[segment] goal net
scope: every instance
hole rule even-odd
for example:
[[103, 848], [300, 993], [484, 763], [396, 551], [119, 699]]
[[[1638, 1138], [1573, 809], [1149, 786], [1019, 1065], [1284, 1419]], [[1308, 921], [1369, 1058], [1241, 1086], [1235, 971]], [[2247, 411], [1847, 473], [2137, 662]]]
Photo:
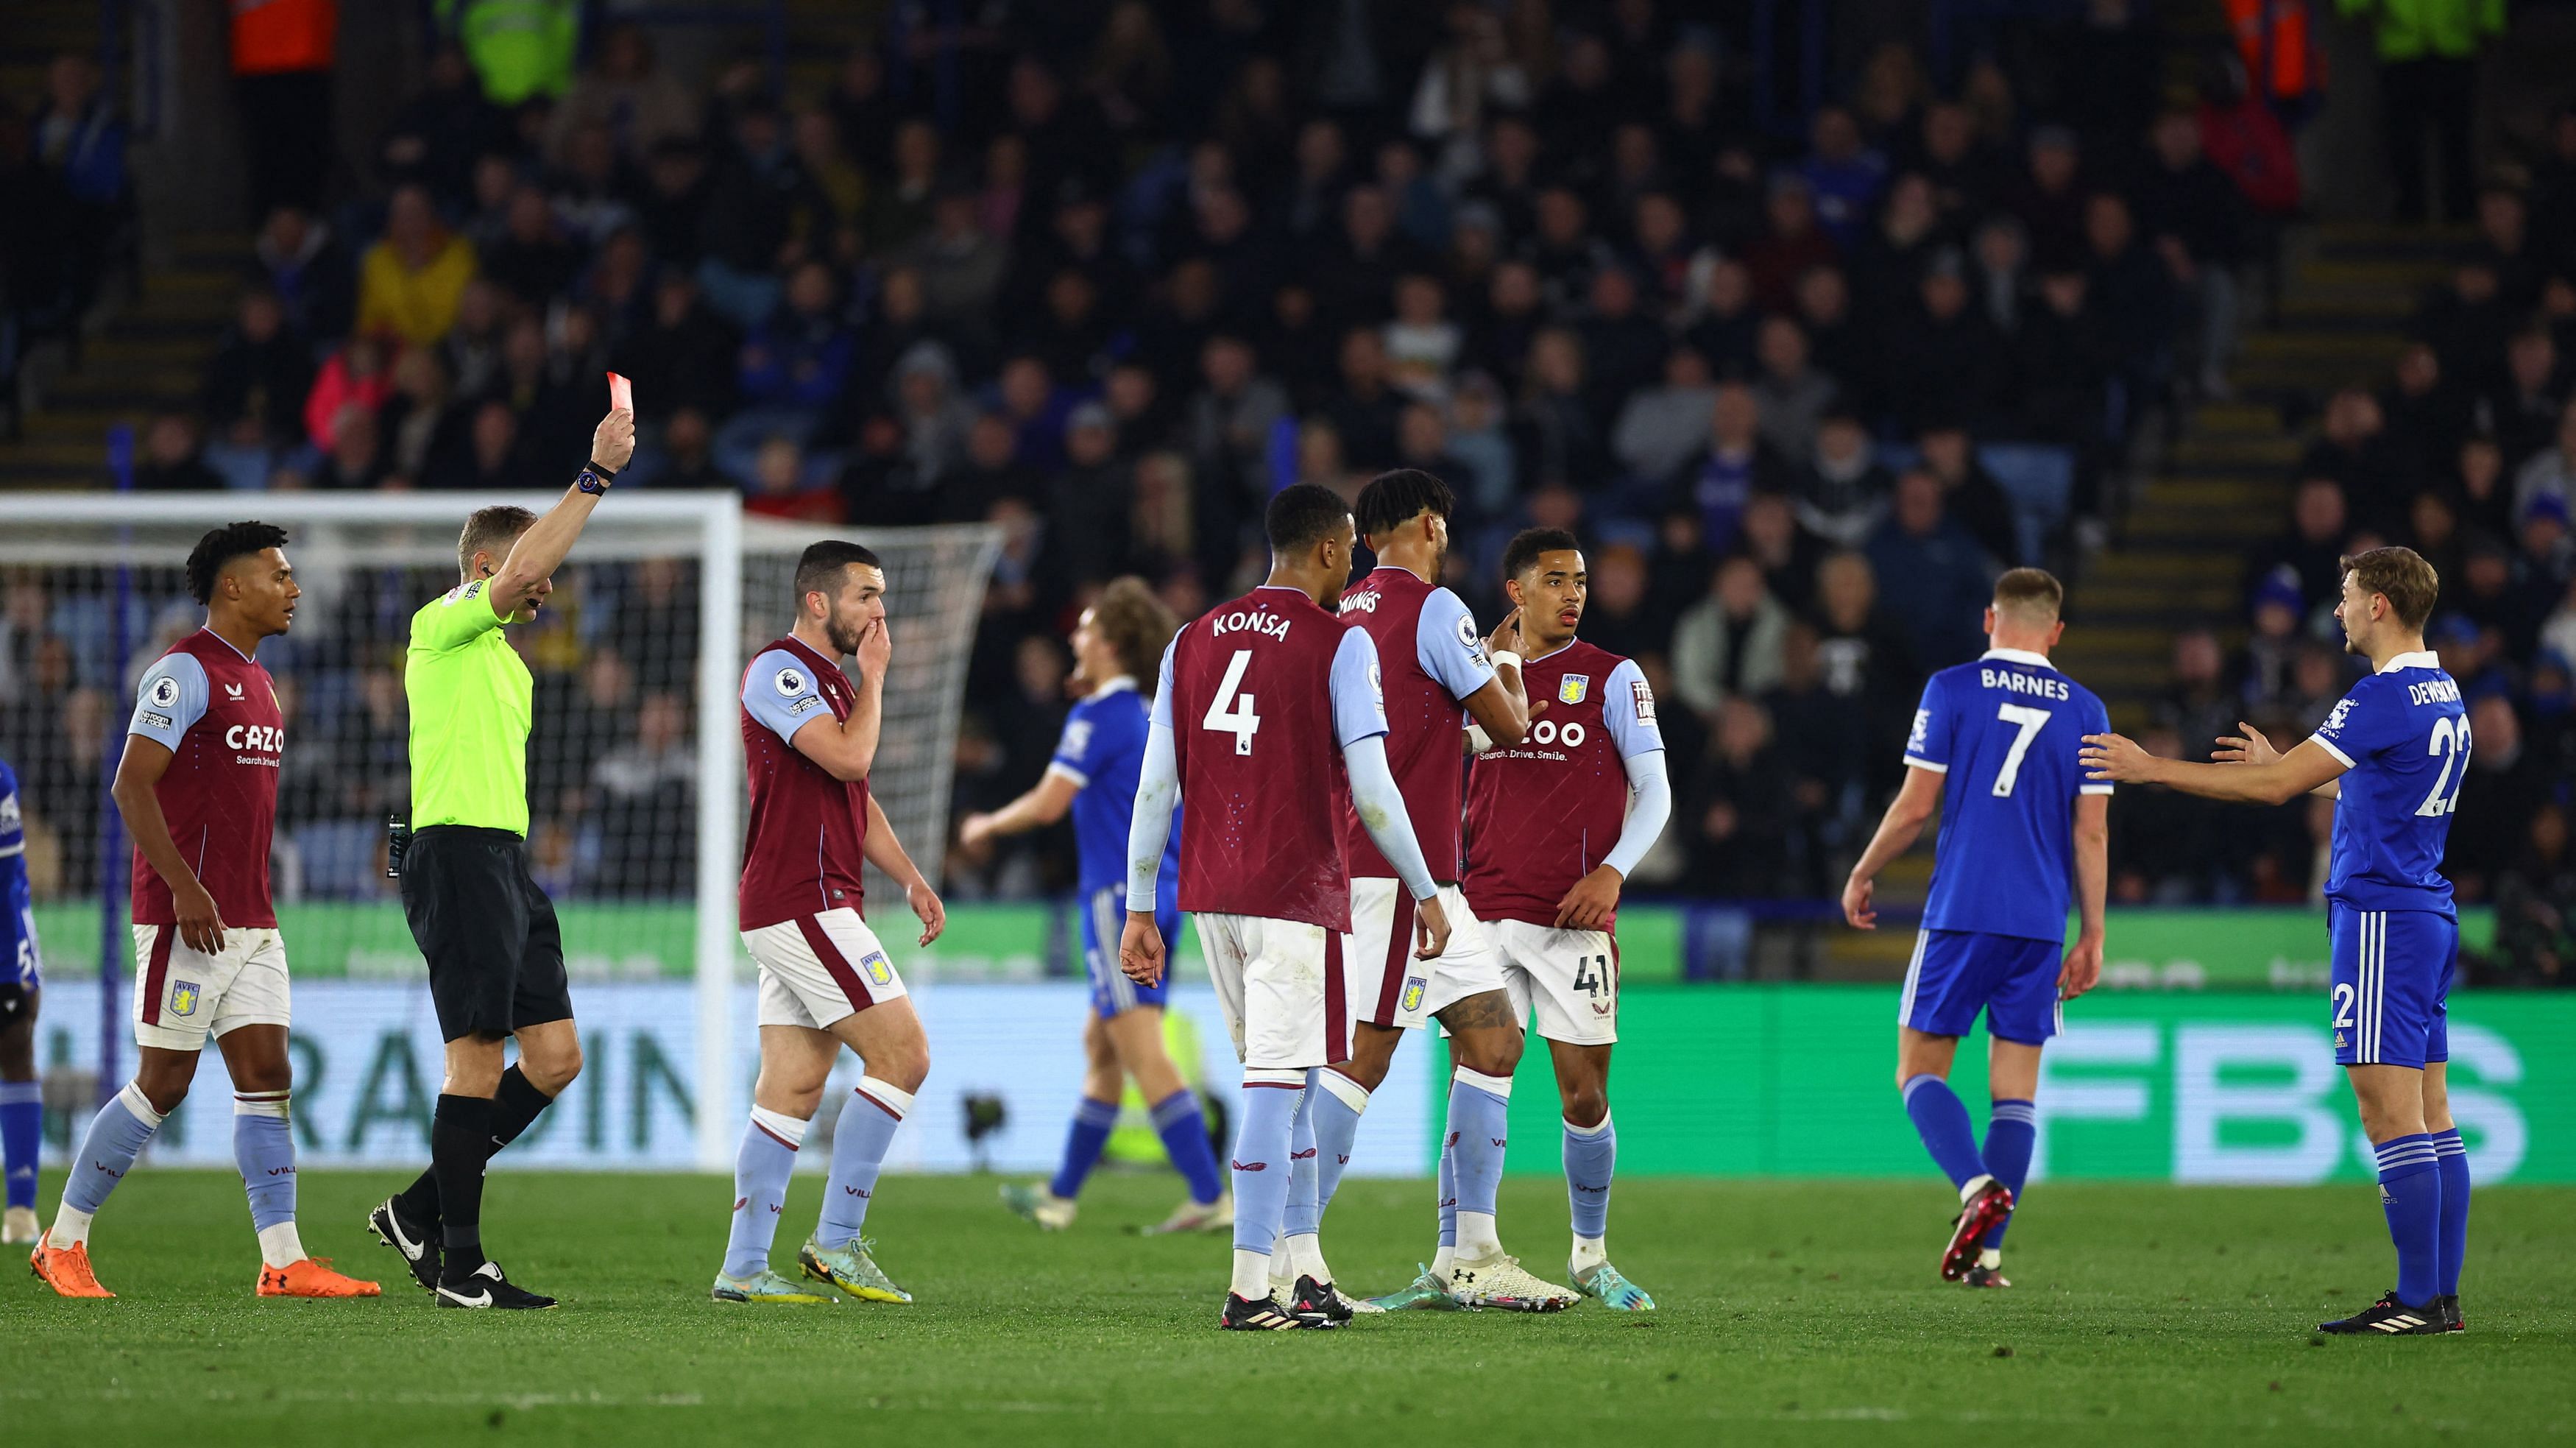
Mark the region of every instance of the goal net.
[[[411, 613], [457, 583], [456, 535], [471, 509], [499, 501], [545, 510], [556, 495], [11, 495], [0, 539], [0, 754], [19, 775], [48, 996], [37, 1051], [59, 1098], [77, 1097], [130, 1071], [131, 942], [124, 897], [128, 843], [106, 797], [140, 671], [204, 617], [188, 593], [183, 562], [206, 529], [247, 516], [283, 526], [303, 596], [291, 631], [261, 647], [287, 722], [271, 873], [298, 994], [298, 1098], [308, 1152], [324, 1159], [404, 1155], [403, 1128], [435, 1095], [439, 1063], [420, 960], [385, 868], [386, 819], [409, 809], [403, 651]], [[736, 694], [745, 659], [792, 624], [795, 559], [824, 530], [744, 516], [732, 495], [639, 492], [611, 497], [588, 522], [537, 622], [508, 631], [536, 681], [528, 764], [531, 866], [556, 903], [578, 1003], [582, 981], [660, 985], [646, 996], [691, 1017], [688, 1045], [583, 1022], [595, 1065], [605, 1057], [599, 1107], [556, 1133], [641, 1131], [654, 1112], [685, 1117], [700, 1165], [729, 1160], [747, 1083], [734, 1068], [753, 1035], [733, 909], [745, 808]], [[896, 649], [884, 690], [885, 724], [870, 787], [913, 858], [935, 880], [941, 865], [965, 668], [999, 530], [977, 526], [843, 532], [885, 560]], [[322, 1010], [382, 1016], [395, 1033], [333, 1053]], [[903, 911], [901, 892], [870, 872], [872, 914]], [[889, 925], [886, 942], [902, 965], [914, 936]]]

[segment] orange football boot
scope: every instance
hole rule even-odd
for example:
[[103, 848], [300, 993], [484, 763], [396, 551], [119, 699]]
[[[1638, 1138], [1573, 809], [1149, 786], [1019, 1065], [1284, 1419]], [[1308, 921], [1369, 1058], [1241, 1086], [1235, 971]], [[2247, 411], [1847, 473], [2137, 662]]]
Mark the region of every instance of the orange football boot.
[[29, 1258], [32, 1273], [60, 1296], [70, 1298], [108, 1299], [116, 1295], [99, 1285], [91, 1267], [84, 1243], [62, 1248], [51, 1247], [49, 1230], [38, 1242]]
[[331, 1269], [327, 1258], [306, 1257], [279, 1269], [263, 1266], [256, 1294], [265, 1297], [335, 1298], [381, 1296], [380, 1284], [348, 1277]]

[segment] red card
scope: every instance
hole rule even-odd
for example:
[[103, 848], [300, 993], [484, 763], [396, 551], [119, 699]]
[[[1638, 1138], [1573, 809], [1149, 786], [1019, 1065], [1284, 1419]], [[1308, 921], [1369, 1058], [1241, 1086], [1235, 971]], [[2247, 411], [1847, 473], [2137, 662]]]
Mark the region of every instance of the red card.
[[612, 409], [633, 412], [633, 403], [630, 379], [610, 371], [607, 375]]

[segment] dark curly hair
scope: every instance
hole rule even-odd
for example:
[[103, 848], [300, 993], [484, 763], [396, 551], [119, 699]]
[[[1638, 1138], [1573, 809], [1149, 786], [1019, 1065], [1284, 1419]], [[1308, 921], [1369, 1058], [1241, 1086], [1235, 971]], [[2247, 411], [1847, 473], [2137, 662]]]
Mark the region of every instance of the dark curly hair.
[[286, 530], [275, 525], [247, 520], [223, 525], [204, 534], [193, 548], [185, 565], [191, 595], [199, 605], [209, 605], [218, 579], [233, 561], [272, 547], [283, 547], [289, 539]]

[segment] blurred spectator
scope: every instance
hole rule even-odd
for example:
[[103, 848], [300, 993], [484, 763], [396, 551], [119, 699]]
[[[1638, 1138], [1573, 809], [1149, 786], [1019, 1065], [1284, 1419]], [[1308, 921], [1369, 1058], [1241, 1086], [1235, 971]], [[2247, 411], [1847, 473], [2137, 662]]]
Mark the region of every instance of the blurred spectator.
[[327, 224], [298, 207], [282, 206], [267, 214], [253, 246], [257, 280], [275, 293], [285, 311], [288, 325], [310, 339], [327, 340], [343, 336], [351, 325], [356, 305], [352, 262]]
[[586, 127], [605, 127], [618, 155], [630, 163], [639, 162], [661, 141], [692, 136], [698, 131], [698, 104], [687, 88], [658, 67], [651, 41], [639, 25], [615, 23], [602, 33], [593, 59], [562, 96], [553, 113], [548, 141], [549, 158], [560, 162], [568, 153], [570, 137]]
[[319, 203], [331, 166], [332, 80], [338, 24], [338, 0], [273, 0], [265, 4], [233, 7], [230, 19], [230, 59], [249, 163], [249, 214], [262, 216], [281, 204], [310, 209]]
[[2566, 805], [2552, 800], [2531, 810], [2521, 853], [2496, 884], [2495, 946], [2480, 984], [2555, 986], [2576, 985], [2576, 855], [2570, 855]]
[[[1705, 440], [1698, 453], [1673, 474], [1671, 506], [1695, 512], [1701, 524], [1701, 544], [1711, 552], [1724, 552], [1733, 545], [1745, 510], [1756, 491], [1785, 492], [1794, 484], [1793, 474], [1761, 435], [1761, 416], [1754, 392], [1740, 383], [1730, 383], [1712, 390], [1708, 404], [1699, 415]], [[1684, 349], [1675, 356], [1692, 358], [1696, 354]]]
[[398, 188], [389, 203], [385, 236], [367, 250], [361, 262], [356, 327], [363, 333], [390, 332], [406, 344], [435, 345], [455, 322], [460, 294], [478, 266], [472, 247], [440, 223], [427, 190], [415, 185]]
[[[2476, 105], [2476, 57], [2488, 38], [2503, 33], [2502, 8], [2479, 0], [2421, 0], [2417, 3], [2372, 10], [2378, 59], [2384, 148], [2397, 180], [2397, 218], [2452, 222], [2465, 221], [2474, 178], [2471, 168], [2472, 123]], [[2439, 209], [2426, 174], [2425, 144], [2434, 141], [2440, 161]]]
[[1691, 876], [1714, 895], [1759, 898], [1777, 895], [1785, 881], [1785, 844], [1794, 810], [1790, 784], [1774, 739], [1773, 723], [1765, 707], [1751, 698], [1728, 699], [1718, 711], [1709, 757], [1698, 767], [1678, 819], [1691, 832], [1687, 842]]
[[228, 429], [237, 421], [249, 421], [265, 444], [286, 445], [302, 433], [301, 416], [313, 377], [309, 340], [287, 328], [285, 311], [276, 294], [263, 288], [245, 292], [238, 306], [235, 321], [213, 359], [199, 395], [203, 413], [220, 428]]
[[2562, 517], [2567, 506], [2576, 500], [2576, 402], [2570, 402], [2560, 413], [2553, 444], [2532, 454], [2514, 474], [2513, 506], [2517, 517], [2527, 516], [2535, 499], [2547, 494], [2559, 503]]
[[2170, 682], [2154, 713], [2159, 725], [2172, 731], [2179, 741], [2181, 759], [2207, 760], [2219, 735], [2235, 733], [2242, 702], [2224, 688], [2224, 658], [2217, 637], [2207, 629], [2192, 629], [2176, 635], [2173, 643]]
[[2468, 720], [2474, 744], [2452, 809], [2476, 823], [2474, 828], [2452, 831], [2441, 869], [2463, 900], [2482, 901], [2492, 897], [2501, 873], [2513, 863], [2529, 833], [2531, 820], [2541, 804], [2552, 797], [2560, 781], [2547, 762], [2525, 744], [2521, 720], [2511, 700], [2499, 694], [2488, 694], [2470, 701]]
[[164, 414], [154, 419], [145, 433], [143, 451], [134, 469], [134, 488], [138, 491], [212, 490], [223, 486], [222, 478], [201, 457], [201, 441], [194, 423], [180, 414]]
[[659, 691], [646, 694], [636, 712], [634, 739], [600, 757], [590, 772], [600, 849], [599, 869], [591, 893], [619, 899], [670, 899], [686, 897], [693, 884], [696, 858], [693, 792], [697, 764], [689, 736], [687, 707], [678, 693]]
[[2257, 547], [2249, 557], [2245, 583], [2249, 606], [2255, 590], [2284, 565], [2297, 575], [2305, 610], [2330, 606], [2341, 597], [2342, 579], [2339, 563], [2348, 533], [2344, 489], [2331, 477], [2307, 476], [2299, 482], [2293, 494], [2290, 531]]
[[1927, 671], [1974, 659], [1985, 647], [1981, 617], [1997, 571], [1962, 525], [1945, 514], [1942, 484], [1928, 472], [1912, 468], [1896, 478], [1891, 511], [1870, 536], [1865, 550], [1881, 587], [1903, 604], [1896, 616], [1909, 638], [1913, 658]]
[[1794, 487], [1800, 526], [1842, 547], [1858, 547], [1868, 539], [1886, 512], [1894, 478], [1876, 459], [1875, 448], [1861, 420], [1851, 412], [1837, 411], [1826, 414], [1816, 427], [1814, 460], [1797, 475]]
[[[1915, 706], [1920, 676], [1905, 638], [1882, 607], [1876, 578], [1864, 554], [1844, 549], [1826, 556], [1817, 566], [1813, 621], [1818, 637], [1818, 657], [1825, 689], [1866, 721], [1872, 739], [1900, 738]], [[1863, 765], [1872, 788], [1890, 788], [1900, 767], [1895, 751], [1878, 750]]]
[[1752, 385], [1764, 435], [1783, 459], [1793, 464], [1807, 463], [1813, 451], [1813, 439], [1826, 410], [1834, 405], [1839, 391], [1833, 379], [1813, 369], [1807, 336], [1799, 325], [1786, 317], [1774, 316], [1762, 322], [1757, 345], [1760, 374]]
[[2232, 182], [2203, 155], [2200, 117], [2189, 109], [2172, 109], [2157, 117], [2151, 135], [2152, 158], [2134, 184], [2138, 224], [2164, 263], [2178, 295], [2187, 299], [2198, 340], [2198, 382], [2205, 396], [2228, 395], [2227, 369], [2234, 353], [2238, 320], [2237, 268], [2244, 262], [2243, 201]]
[[1789, 612], [1767, 591], [1760, 567], [1751, 558], [1736, 555], [1717, 566], [1706, 597], [1682, 614], [1673, 631], [1671, 663], [1674, 687], [1682, 701], [1716, 728], [1721, 704], [1731, 697], [1760, 695], [1777, 684], [1782, 677], [1782, 649], [1790, 621]]
[[783, 438], [802, 448], [823, 424], [823, 411], [843, 393], [853, 359], [854, 341], [838, 315], [833, 275], [823, 263], [808, 261], [793, 270], [781, 310], [751, 331], [741, 348], [738, 386], [744, 405], [718, 433], [716, 447], [720, 465], [747, 474], [751, 454], [771, 438]]
[[534, 96], [562, 96], [571, 82], [582, 8], [578, 0], [436, 0], [440, 24], [452, 27], [462, 49], [482, 83], [483, 92], [501, 106], [516, 106]]
[[1977, 457], [1968, 431], [1953, 421], [1939, 420], [1928, 425], [1916, 438], [1920, 467], [1941, 483], [1943, 513], [1960, 524], [1994, 562], [2008, 568], [2022, 561], [2023, 550], [2011, 500]]

